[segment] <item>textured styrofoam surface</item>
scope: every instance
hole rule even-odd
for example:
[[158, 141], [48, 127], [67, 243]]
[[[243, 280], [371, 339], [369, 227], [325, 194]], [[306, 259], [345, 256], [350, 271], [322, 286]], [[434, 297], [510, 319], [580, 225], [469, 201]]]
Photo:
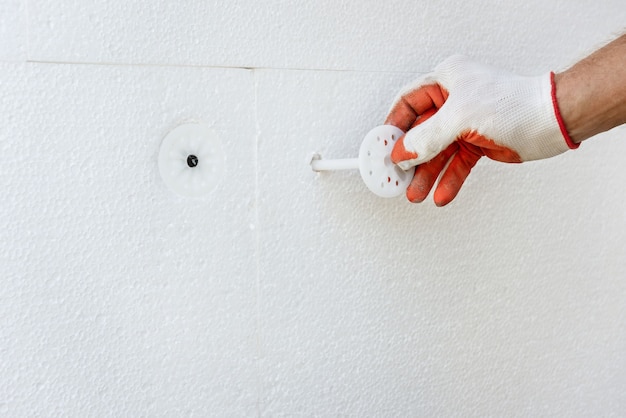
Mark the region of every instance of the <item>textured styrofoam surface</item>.
[[[0, 71], [7, 83], [2, 86], [0, 180], [4, 196], [0, 204], [0, 353], [0, 411], [4, 416], [29, 415], [200, 415], [239, 416], [255, 414], [257, 398], [256, 357], [256, 279], [253, 193], [249, 186], [254, 183], [253, 77], [248, 71], [53, 65], [4, 65]], [[168, 131], [185, 120], [201, 120], [221, 132], [228, 157], [226, 176], [216, 190], [204, 200], [181, 199], [167, 189], [158, 175], [157, 157], [161, 141]]]
[[0, 61], [22, 61], [26, 59], [27, 45], [26, 8], [26, 0], [2, 0], [0, 3]]
[[419, 205], [377, 198], [364, 187], [358, 173], [313, 173], [301, 158], [314, 149], [329, 157], [349, 156], [357, 152], [362, 136], [385, 115], [383, 103], [410, 77], [401, 75], [263, 71], [258, 75], [259, 125], [259, 197], [261, 313], [263, 412], [269, 415], [308, 413], [326, 416], [414, 416], [542, 414], [615, 413], [625, 406], [626, 366], [624, 361], [626, 300], [626, 259], [624, 175], [618, 155], [625, 151], [624, 129], [552, 161], [513, 167], [481, 162], [454, 203], [442, 210], [430, 202]]
[[166, 0], [112, 1], [31, 0], [29, 12], [32, 20], [30, 58], [37, 60], [210, 65], [223, 66], [410, 71], [427, 71], [452, 53], [464, 53], [490, 63], [500, 64], [515, 57], [515, 69], [532, 72], [563, 66], [581, 54], [581, 49], [606, 40], [607, 33], [623, 30], [625, 13], [623, 0], [604, 1], [599, 8], [597, 1], [551, 2], [532, 0], [521, 2], [495, 0], [461, 3], [457, 0], [423, 1], [385, 1], [373, 0], [344, 2], [329, 0], [310, 2], [272, 0], [239, 0], [224, 2], [183, 2]]
[[[399, 88], [456, 51], [528, 74], [564, 66], [608, 37], [626, 21], [622, 1], [512, 2], [403, 1], [321, 2], [237, 1], [230, 2], [21, 0], [1, 3], [1, 61], [37, 60], [67, 63], [0, 64], [0, 291], [0, 416], [620, 416], [626, 408], [626, 175], [623, 168], [626, 128], [619, 128], [554, 159], [511, 166], [481, 160], [455, 201], [446, 208], [377, 198], [363, 185], [358, 172], [313, 173], [305, 160], [314, 150], [329, 158], [356, 157], [363, 135], [380, 122]], [[162, 138], [179, 123], [201, 120], [222, 135], [227, 164], [224, 178], [208, 199], [188, 200], [170, 193], [158, 176], [157, 157]], [[168, 67], [151, 63], [342, 69], [358, 71], [254, 70]]]

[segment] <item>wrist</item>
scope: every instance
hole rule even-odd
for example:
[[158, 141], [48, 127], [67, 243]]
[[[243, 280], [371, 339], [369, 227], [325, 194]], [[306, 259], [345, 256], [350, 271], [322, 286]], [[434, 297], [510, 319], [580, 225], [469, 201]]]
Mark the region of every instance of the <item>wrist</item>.
[[623, 35], [555, 77], [557, 99], [566, 128], [574, 142], [579, 142], [626, 122], [626, 68], [624, 64], [626, 55], [626, 35]]
[[571, 149], [572, 144], [576, 146], [585, 139], [589, 137], [585, 131], [583, 123], [583, 115], [581, 111], [581, 106], [575, 93], [576, 91], [570, 72], [564, 72], [553, 75], [553, 97], [556, 115], [564, 137]]

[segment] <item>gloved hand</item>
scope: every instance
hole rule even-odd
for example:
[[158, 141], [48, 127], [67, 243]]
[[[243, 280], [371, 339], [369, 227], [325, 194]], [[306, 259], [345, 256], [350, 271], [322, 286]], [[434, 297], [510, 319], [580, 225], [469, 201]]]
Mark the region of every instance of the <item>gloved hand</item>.
[[393, 162], [405, 170], [417, 165], [414, 177], [407, 190], [407, 198], [413, 202], [421, 202], [426, 198], [442, 170], [446, 168], [435, 190], [434, 199], [437, 206], [444, 206], [454, 199], [472, 168], [483, 155], [501, 162], [513, 163], [548, 158], [580, 145], [572, 142], [563, 124], [558, 108], [553, 73], [535, 77], [522, 77], [488, 66], [473, 62], [462, 56], [452, 56], [436, 67], [435, 71], [422, 77], [398, 96], [384, 123], [397, 126], [407, 133], [395, 144], [391, 157]]

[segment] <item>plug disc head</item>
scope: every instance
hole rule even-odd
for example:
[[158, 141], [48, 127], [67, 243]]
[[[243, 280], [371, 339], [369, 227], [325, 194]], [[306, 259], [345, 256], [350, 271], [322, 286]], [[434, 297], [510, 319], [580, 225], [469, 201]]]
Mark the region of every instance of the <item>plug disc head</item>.
[[413, 177], [415, 168], [405, 171], [391, 162], [391, 152], [396, 141], [405, 133], [397, 127], [390, 125], [382, 125], [374, 128], [365, 136], [361, 145], [359, 153], [359, 167], [360, 173], [367, 187], [376, 195], [387, 198], [396, 197], [404, 194]]
[[224, 157], [219, 139], [215, 132], [203, 124], [189, 123], [178, 126], [172, 130], [164, 139], [161, 145], [158, 160], [159, 171], [164, 182], [169, 189], [182, 196], [189, 197], [202, 197], [211, 192], [217, 185], [225, 170]]

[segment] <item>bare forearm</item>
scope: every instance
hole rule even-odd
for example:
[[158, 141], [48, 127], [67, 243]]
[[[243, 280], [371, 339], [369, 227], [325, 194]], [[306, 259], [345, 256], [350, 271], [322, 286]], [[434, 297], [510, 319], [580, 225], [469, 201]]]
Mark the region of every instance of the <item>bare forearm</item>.
[[626, 122], [626, 34], [622, 36], [579, 62], [569, 69], [561, 73], [555, 75], [556, 92], [558, 104], [565, 127], [573, 141], [577, 143]]

